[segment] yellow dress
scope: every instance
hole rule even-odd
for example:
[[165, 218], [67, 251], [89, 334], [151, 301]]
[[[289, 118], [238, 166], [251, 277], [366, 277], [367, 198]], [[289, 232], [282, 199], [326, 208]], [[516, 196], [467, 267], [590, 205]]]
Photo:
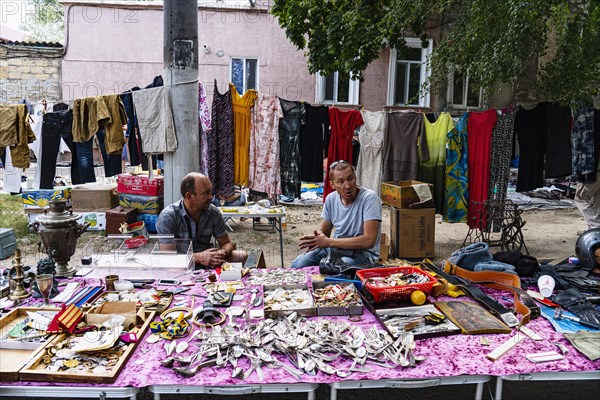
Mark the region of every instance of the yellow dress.
[[248, 186], [249, 182], [249, 153], [250, 141], [251, 119], [251, 107], [253, 106], [258, 94], [256, 90], [249, 90], [242, 96], [240, 96], [234, 84], [230, 83], [230, 88], [233, 113], [233, 122], [235, 142], [234, 147], [234, 182], [239, 185]]

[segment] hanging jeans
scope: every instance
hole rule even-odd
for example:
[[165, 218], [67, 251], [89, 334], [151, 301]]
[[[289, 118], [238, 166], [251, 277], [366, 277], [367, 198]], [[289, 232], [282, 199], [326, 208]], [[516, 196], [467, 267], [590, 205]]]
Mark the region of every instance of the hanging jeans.
[[81, 183], [96, 182], [93, 159], [93, 137], [88, 140], [88, 141], [79, 143], [75, 143], [75, 146], [77, 154], [77, 159], [79, 164]]
[[122, 166], [121, 153], [116, 153], [108, 154], [106, 151], [105, 139], [106, 135], [104, 130], [102, 129], [95, 134], [98, 139], [99, 145], [104, 164], [105, 176], [108, 177], [114, 176], [122, 173]]
[[72, 131], [71, 133], [73, 117], [72, 110], [65, 110], [45, 114], [43, 117], [42, 128], [41, 171], [40, 184], [40, 189], [52, 189], [55, 176], [57, 157], [60, 145], [61, 137], [70, 149], [72, 155], [71, 168], [71, 179], [73, 184], [77, 184], [82, 183], [81, 178], [81, 172], [76, 147], [73, 142]]

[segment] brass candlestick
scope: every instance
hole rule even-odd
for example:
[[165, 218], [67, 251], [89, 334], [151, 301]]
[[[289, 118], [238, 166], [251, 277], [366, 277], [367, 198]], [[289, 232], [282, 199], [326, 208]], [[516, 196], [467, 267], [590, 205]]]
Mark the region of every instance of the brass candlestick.
[[23, 265], [21, 262], [21, 253], [20, 249], [16, 249], [14, 259], [12, 263], [14, 267], [15, 273], [13, 280], [15, 285], [13, 291], [9, 295], [9, 300], [19, 300], [27, 298], [32, 295], [23, 286], [24, 277], [22, 269]]

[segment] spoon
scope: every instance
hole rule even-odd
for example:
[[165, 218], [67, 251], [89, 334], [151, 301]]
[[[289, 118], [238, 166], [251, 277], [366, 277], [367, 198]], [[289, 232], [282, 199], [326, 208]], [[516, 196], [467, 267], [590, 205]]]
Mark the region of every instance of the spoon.
[[195, 330], [187, 341], [182, 341], [177, 344], [175, 351], [178, 355], [179, 354], [183, 352], [189, 347], [189, 343], [201, 333], [200, 330]]

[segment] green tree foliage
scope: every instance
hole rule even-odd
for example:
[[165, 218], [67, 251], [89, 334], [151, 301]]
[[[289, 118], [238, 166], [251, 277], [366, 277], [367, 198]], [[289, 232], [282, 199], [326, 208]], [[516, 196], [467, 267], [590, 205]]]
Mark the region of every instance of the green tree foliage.
[[338, 71], [362, 78], [362, 73], [370, 63], [379, 57], [381, 50], [389, 46], [401, 50], [405, 44], [404, 37], [419, 37], [425, 41], [437, 27], [444, 35], [435, 45], [433, 54], [428, 62], [431, 73], [429, 84], [434, 91], [444, 84], [449, 72], [456, 66], [469, 71], [470, 81], [487, 88], [529, 77], [533, 64], [537, 73], [533, 76], [535, 87], [544, 99], [567, 102], [600, 94], [600, 0], [274, 0], [272, 11], [293, 44], [306, 52], [310, 73], [321, 71], [326, 74]]
[[63, 18], [63, 9], [62, 5], [58, 3], [58, 0], [28, 0], [28, 9], [33, 11], [27, 15], [26, 20], [19, 26], [23, 32], [27, 33], [31, 40], [36, 41], [59, 42], [63, 41], [63, 29], [64, 25]]

